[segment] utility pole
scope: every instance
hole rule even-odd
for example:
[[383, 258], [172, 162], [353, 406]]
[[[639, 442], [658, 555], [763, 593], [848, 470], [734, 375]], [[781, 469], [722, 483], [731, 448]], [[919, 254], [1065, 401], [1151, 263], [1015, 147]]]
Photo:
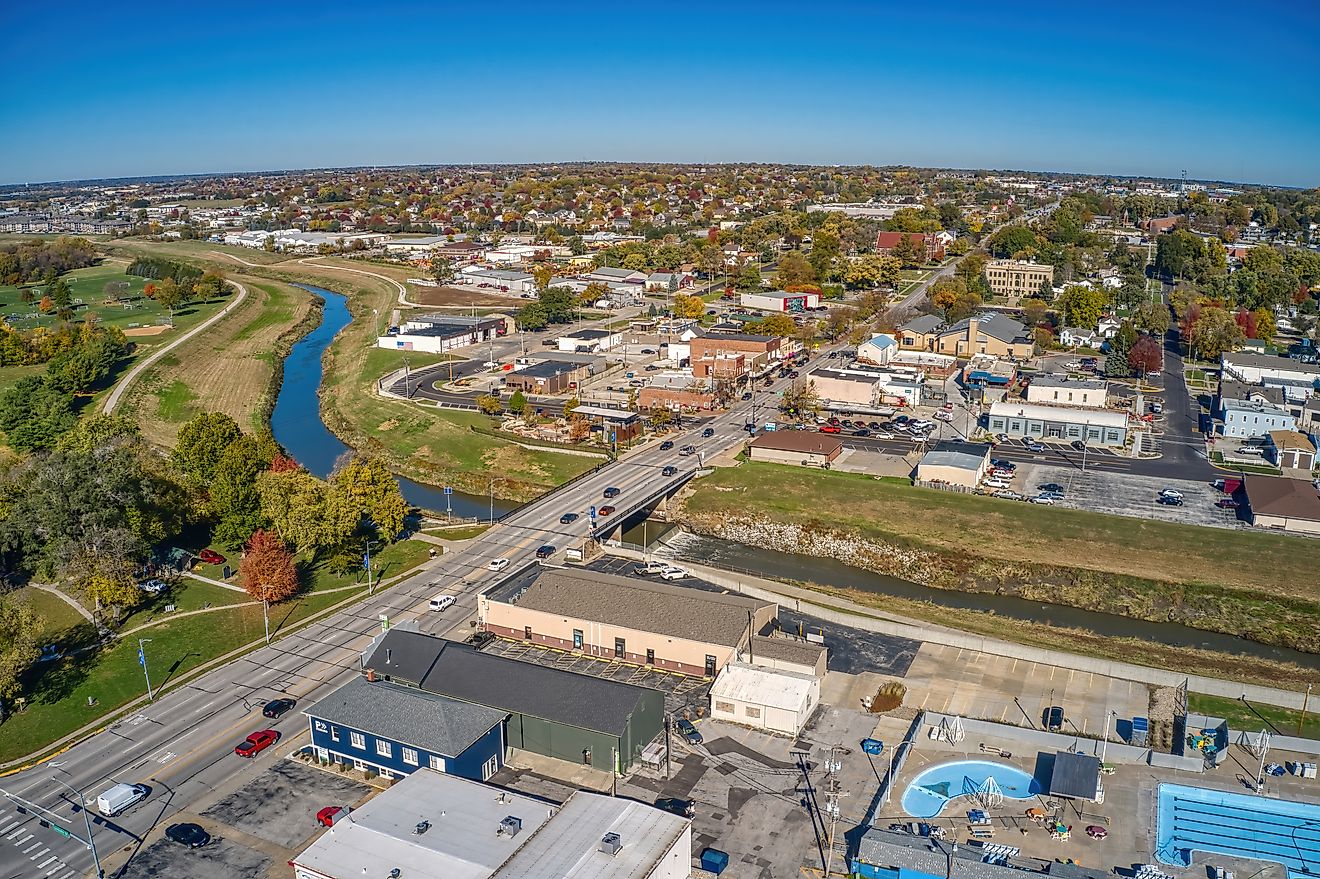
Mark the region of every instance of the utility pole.
[[1312, 690], [1312, 684], [1308, 683], [1297, 727], [1297, 736], [1302, 737], [1310, 697]]
[[64, 820], [61, 816], [7, 791], [0, 789], [0, 795], [16, 803], [20, 812], [30, 810], [38, 814], [39, 819], [47, 824], [59, 835], [72, 839], [81, 844], [91, 852], [94, 861], [96, 879], [104, 879], [104, 874], [95, 845], [86, 800], [81, 792], [52, 775], [50, 780], [66, 788], [78, 796], [78, 805], [83, 813], [86, 829], [87, 839], [81, 838], [57, 822]]
[[150, 681], [146, 657], [143, 644], [152, 642], [152, 639], [139, 639], [139, 643], [138, 660], [143, 669], [147, 687], [149, 700], [154, 702], [154, 695]]
[[830, 755], [825, 764], [827, 775], [825, 780], [827, 801], [825, 806], [825, 810], [830, 820], [827, 842], [827, 850], [824, 877], [829, 879], [834, 851], [833, 847], [834, 843], [836, 827], [841, 814], [839, 799], [849, 795], [844, 792], [840, 791], [840, 782], [837, 776], [842, 767], [841, 763], [836, 757], [838, 746], [832, 746]]
[[[1107, 746], [1110, 740], [1110, 719], [1108, 716], [1106, 721], [1104, 741], [1102, 747], [1101, 761], [1102, 765], [1106, 762], [1107, 750]], [[1116, 720], [1116, 711], [1111, 709], [1108, 714]]]
[[368, 575], [369, 594], [374, 594], [374, 586], [371, 566], [370, 549], [370, 543], [369, 539], [364, 542], [364, 566]]
[[270, 642], [270, 633], [268, 612], [269, 602], [268, 598], [263, 595], [262, 605], [263, 609], [263, 618], [265, 633], [265, 641], [268, 646]]

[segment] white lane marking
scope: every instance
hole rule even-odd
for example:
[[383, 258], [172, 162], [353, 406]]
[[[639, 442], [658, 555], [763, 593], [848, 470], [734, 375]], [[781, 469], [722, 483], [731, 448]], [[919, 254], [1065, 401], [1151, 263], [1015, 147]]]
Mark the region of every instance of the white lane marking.
[[[36, 869], [40, 870], [45, 868], [52, 862], [58, 860], [56, 857], [52, 856], [46, 860], [36, 865]], [[31, 859], [34, 860], [41, 855], [37, 855]]]

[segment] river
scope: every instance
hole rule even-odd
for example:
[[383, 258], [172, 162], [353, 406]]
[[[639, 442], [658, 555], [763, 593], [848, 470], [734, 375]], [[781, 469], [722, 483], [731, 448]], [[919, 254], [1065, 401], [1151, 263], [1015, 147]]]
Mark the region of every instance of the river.
[[[321, 478], [328, 478], [340, 456], [351, 450], [329, 430], [321, 418], [318, 393], [323, 377], [322, 359], [326, 349], [336, 336], [352, 320], [343, 295], [319, 287], [298, 285], [324, 301], [321, 324], [294, 345], [285, 361], [283, 381], [270, 419], [273, 436], [291, 456], [310, 472]], [[455, 491], [447, 497], [454, 516], [484, 519], [501, 516], [514, 507], [513, 503], [500, 499], [469, 495]], [[443, 490], [396, 476], [404, 498], [409, 504], [440, 514], [446, 512], [446, 497]]]
[[673, 525], [650, 523], [644, 538], [641, 524], [634, 527], [620, 537], [623, 541], [640, 545], [647, 538], [653, 543], [664, 535], [666, 544], [680, 559], [750, 573], [770, 578], [849, 588], [927, 602], [945, 607], [995, 613], [1000, 617], [1084, 630], [1108, 637], [1131, 637], [1174, 647], [1190, 647], [1293, 664], [1303, 668], [1320, 670], [1320, 656], [1173, 623], [1148, 622], [1116, 615], [988, 593], [971, 593], [931, 588], [919, 584], [855, 568], [832, 559], [772, 551], [684, 531], [676, 533]]

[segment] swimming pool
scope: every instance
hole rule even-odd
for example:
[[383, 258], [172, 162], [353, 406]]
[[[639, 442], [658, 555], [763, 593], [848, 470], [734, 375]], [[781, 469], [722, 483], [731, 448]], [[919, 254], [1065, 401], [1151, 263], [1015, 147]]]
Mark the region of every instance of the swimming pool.
[[953, 762], [930, 767], [919, 774], [909, 785], [903, 795], [901, 805], [905, 812], [916, 818], [932, 818], [938, 816], [948, 802], [956, 798], [972, 794], [992, 776], [1006, 799], [1025, 800], [1042, 791], [1032, 775], [1013, 766], [987, 761], [970, 760]]
[[1161, 783], [1158, 794], [1158, 814], [1155, 855], [1164, 864], [1191, 866], [1193, 851], [1272, 861], [1284, 865], [1290, 877], [1315, 876], [1320, 869], [1320, 805], [1223, 791]]

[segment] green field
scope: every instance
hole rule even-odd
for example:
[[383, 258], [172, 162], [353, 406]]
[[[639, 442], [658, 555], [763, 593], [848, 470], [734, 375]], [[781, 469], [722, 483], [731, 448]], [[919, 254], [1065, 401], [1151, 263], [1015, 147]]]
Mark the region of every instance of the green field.
[[[93, 648], [56, 662], [40, 664], [28, 678], [25, 710], [0, 723], [0, 763], [37, 750], [145, 693], [145, 682], [136, 658], [138, 637], [152, 639], [146, 649], [153, 686], [161, 689], [180, 675], [219, 656], [264, 637], [262, 607], [250, 605], [179, 617], [180, 613], [210, 604], [214, 607], [248, 600], [243, 594], [186, 578], [170, 593], [125, 619], [125, 628], [151, 623], [155, 624], [105, 648]], [[270, 607], [272, 634], [289, 628], [317, 612], [366, 591], [365, 575], [336, 576], [315, 570], [306, 591], [294, 599]], [[428, 557], [428, 546], [419, 541], [406, 541], [386, 547], [373, 561], [387, 578], [399, 575]], [[176, 604], [176, 610], [168, 615], [162, 610], [165, 604]], [[357, 589], [331, 591], [343, 586]], [[88, 626], [74, 626], [79, 633]], [[89, 696], [97, 702], [88, 706]]]
[[41, 620], [42, 626], [39, 639], [43, 644], [47, 643], [58, 642], [66, 632], [86, 623], [86, 619], [67, 602], [58, 596], [46, 591], [29, 587], [14, 591], [10, 597], [19, 603], [27, 605]]
[[1298, 736], [1306, 738], [1320, 738], [1320, 715], [1316, 710], [1320, 705], [1320, 693], [1313, 699], [1303, 725], [1299, 731], [1299, 724], [1302, 720], [1301, 712], [1269, 705], [1253, 703], [1249, 705], [1241, 700], [1191, 693], [1187, 696], [1189, 709], [1194, 712], [1225, 719], [1233, 730], [1253, 732], [1274, 727], [1270, 731], [1289, 736]]
[[[98, 265], [66, 273], [63, 278], [70, 285], [76, 320], [81, 320], [89, 313], [94, 314], [102, 325], [119, 327], [123, 330], [169, 324], [169, 311], [143, 296], [143, 289], [150, 279], [124, 274], [127, 263], [115, 260], [104, 260]], [[0, 308], [11, 325], [19, 329], [30, 329], [40, 326], [50, 327], [60, 322], [54, 315], [39, 315], [37, 304], [46, 289], [41, 284], [28, 287], [35, 296], [32, 304], [22, 303], [19, 298], [20, 287], [0, 286]], [[121, 303], [107, 303], [104, 286], [111, 281], [127, 282], [130, 286]], [[191, 303], [176, 310], [175, 326], [197, 322], [188, 318], [205, 310], [201, 304]]]

